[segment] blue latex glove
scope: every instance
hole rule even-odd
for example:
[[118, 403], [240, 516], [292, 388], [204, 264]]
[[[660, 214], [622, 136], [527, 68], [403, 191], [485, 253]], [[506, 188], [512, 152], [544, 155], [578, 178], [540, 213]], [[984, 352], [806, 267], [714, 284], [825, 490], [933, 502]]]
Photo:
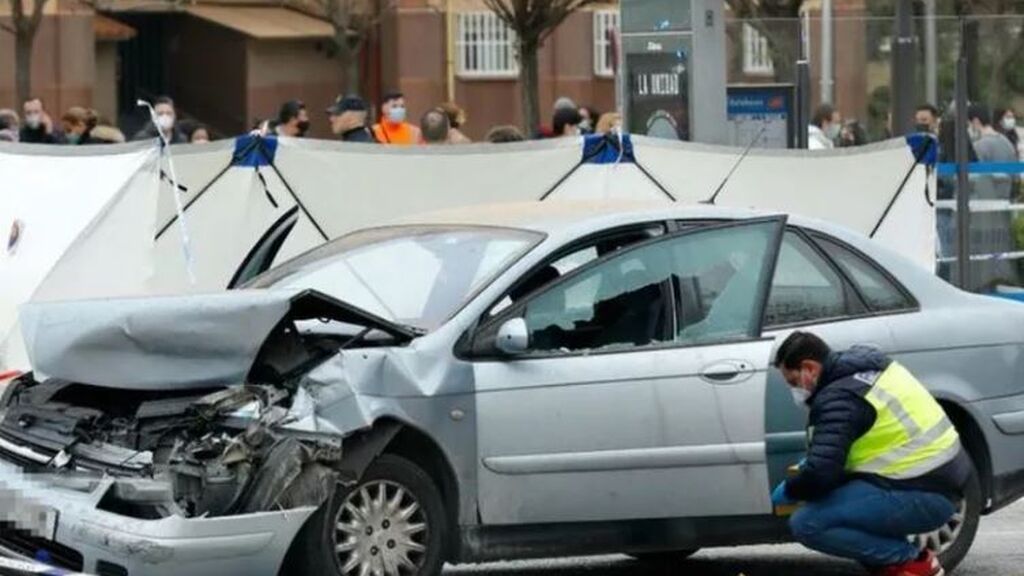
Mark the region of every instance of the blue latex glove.
[[786, 483], [784, 480], [776, 487], [772, 493], [771, 498], [773, 505], [777, 506], [796, 505], [798, 502], [789, 498], [786, 493]]

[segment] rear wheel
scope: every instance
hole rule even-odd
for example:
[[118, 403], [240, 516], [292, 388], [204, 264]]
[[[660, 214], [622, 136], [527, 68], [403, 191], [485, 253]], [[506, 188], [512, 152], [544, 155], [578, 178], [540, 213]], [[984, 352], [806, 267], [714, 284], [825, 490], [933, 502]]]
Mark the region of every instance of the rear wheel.
[[300, 574], [314, 576], [438, 576], [441, 571], [448, 528], [441, 493], [428, 475], [414, 463], [393, 455], [383, 455], [369, 467], [360, 482], [352, 488], [341, 491], [310, 518], [289, 554], [283, 574]]
[[963, 561], [973, 543], [978, 529], [982, 504], [982, 494], [978, 474], [974, 471], [964, 491], [964, 498], [957, 503], [956, 512], [945, 525], [935, 531], [910, 537], [911, 541], [923, 550], [928, 549], [937, 555], [944, 569], [949, 573]]

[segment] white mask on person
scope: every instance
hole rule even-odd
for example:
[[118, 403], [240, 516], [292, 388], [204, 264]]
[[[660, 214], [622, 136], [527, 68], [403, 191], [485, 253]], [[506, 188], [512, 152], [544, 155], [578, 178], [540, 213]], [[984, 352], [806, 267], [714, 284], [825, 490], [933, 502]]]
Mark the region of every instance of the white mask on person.
[[41, 126], [42, 122], [42, 117], [40, 113], [30, 113], [25, 115], [25, 124], [28, 128], [33, 130], [37, 129]]
[[404, 122], [406, 118], [406, 108], [397, 106], [392, 106], [389, 110], [388, 115], [388, 119], [393, 123], [398, 124]]
[[825, 133], [828, 139], [832, 140], [836, 140], [839, 135], [841, 130], [841, 126], [837, 123], [831, 123]]
[[175, 122], [175, 118], [173, 114], [165, 113], [158, 113], [156, 123], [161, 130], [168, 130], [173, 127]]
[[1016, 128], [1015, 117], [1013, 116], [1006, 116], [1001, 119], [1001, 124], [1004, 130], [1008, 131], [1012, 131]]
[[801, 387], [790, 386], [790, 391], [795, 404], [800, 407], [805, 407], [807, 402], [811, 394], [809, 391]]

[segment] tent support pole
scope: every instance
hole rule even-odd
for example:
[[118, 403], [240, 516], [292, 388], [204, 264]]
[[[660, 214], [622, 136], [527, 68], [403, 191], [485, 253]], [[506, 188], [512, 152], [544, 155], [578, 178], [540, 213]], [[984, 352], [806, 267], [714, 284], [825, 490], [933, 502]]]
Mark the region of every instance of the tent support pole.
[[305, 206], [304, 204], [292, 188], [290, 184], [273, 162], [268, 163], [284, 185], [286, 190], [292, 197], [298, 207], [306, 216], [320, 235], [325, 241], [329, 241], [330, 237], [325, 232]]
[[896, 202], [916, 168], [934, 144], [932, 138], [928, 137], [925, 141], [925, 145], [921, 146], [920, 150], [916, 151], [914, 161], [904, 176], [900, 184], [883, 212], [881, 216], [869, 235], [869, 238], [873, 238], [878, 231]]
[[547, 190], [538, 198], [538, 201], [544, 201], [562, 184], [577, 171], [580, 167], [588, 162], [592, 158], [597, 156], [602, 152], [607, 144], [607, 140], [602, 140], [599, 146], [597, 146], [594, 152], [587, 156], [585, 156], [565, 174], [559, 179]]
[[[258, 140], [253, 138], [253, 141], [244, 149], [238, 153], [232, 155], [231, 161], [222, 169], [188, 201], [183, 207], [183, 212], [186, 211], [218, 181], [234, 164], [238, 157], [242, 157], [250, 153], [257, 144]], [[176, 213], [166, 224], [157, 231], [154, 240], [159, 240], [162, 236], [177, 220]]]
[[677, 198], [656, 178], [638, 161], [635, 161], [634, 164], [653, 184], [673, 202], [678, 202]]

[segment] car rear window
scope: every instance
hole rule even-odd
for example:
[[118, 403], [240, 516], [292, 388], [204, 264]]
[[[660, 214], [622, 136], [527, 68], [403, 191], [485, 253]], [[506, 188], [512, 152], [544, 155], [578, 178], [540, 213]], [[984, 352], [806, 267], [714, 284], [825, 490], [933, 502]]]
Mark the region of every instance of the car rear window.
[[914, 304], [907, 294], [902, 290], [875, 265], [849, 248], [827, 238], [817, 237], [818, 243], [846, 274], [860, 292], [869, 308], [873, 311], [893, 311], [913, 308]]

